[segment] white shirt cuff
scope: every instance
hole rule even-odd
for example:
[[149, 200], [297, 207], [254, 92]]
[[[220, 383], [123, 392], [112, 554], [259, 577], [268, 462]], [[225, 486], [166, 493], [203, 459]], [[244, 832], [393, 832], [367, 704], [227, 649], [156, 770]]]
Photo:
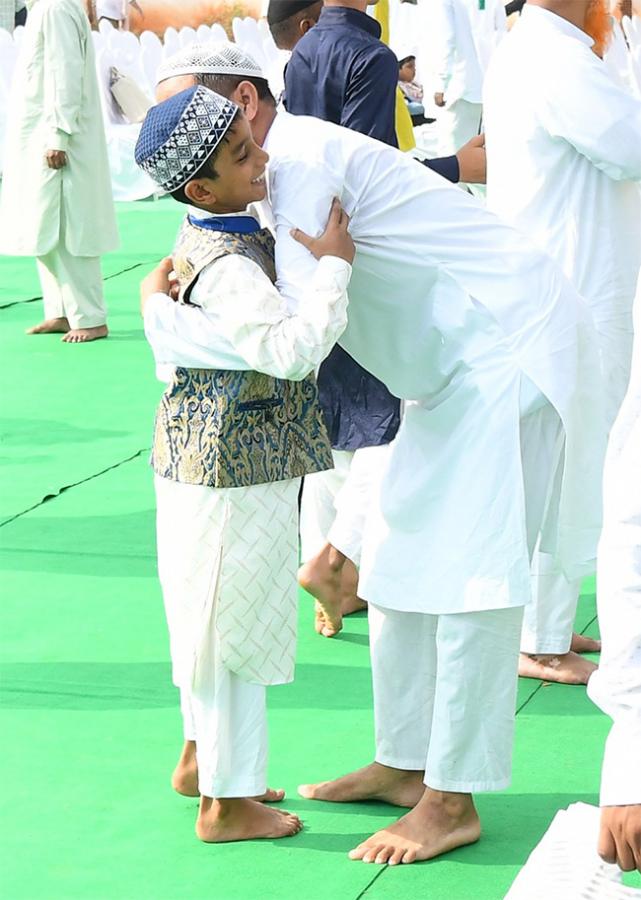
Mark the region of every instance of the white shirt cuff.
[[601, 806], [617, 806], [641, 804], [641, 732], [631, 732], [621, 725], [614, 724], [607, 739], [603, 763], [600, 800]]
[[347, 289], [351, 277], [352, 267], [346, 260], [333, 256], [324, 256], [319, 260], [315, 275], [315, 286], [322, 290], [326, 287], [330, 288], [335, 287], [338, 294], [343, 294]]

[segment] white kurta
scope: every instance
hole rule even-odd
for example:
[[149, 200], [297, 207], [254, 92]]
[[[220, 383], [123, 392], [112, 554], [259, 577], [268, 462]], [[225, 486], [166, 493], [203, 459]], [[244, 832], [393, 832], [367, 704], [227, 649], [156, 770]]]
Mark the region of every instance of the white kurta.
[[[31, 10], [23, 37], [13, 84], [12, 103], [9, 116], [0, 209], [0, 252], [15, 255], [45, 256], [63, 238], [67, 249], [72, 255], [94, 257], [115, 249], [118, 242], [92, 39], [87, 16], [79, 0], [38, 0]], [[66, 151], [68, 164], [60, 170], [49, 169], [45, 161], [45, 152], [54, 149]]]
[[627, 388], [632, 344], [632, 307], [641, 254], [641, 102], [613, 81], [605, 65], [591, 50], [592, 39], [563, 18], [542, 8], [526, 6], [519, 21], [497, 50], [486, 76], [484, 114], [488, 157], [487, 206], [527, 235], [558, 262], [573, 285], [590, 304], [600, 341], [606, 381], [606, 415], [612, 424]]
[[557, 549], [569, 573], [580, 574], [592, 566], [600, 524], [600, 460], [583, 448], [606, 444], [599, 408], [600, 382], [596, 341], [587, 310], [554, 264], [458, 188], [399, 152], [363, 136], [319, 120], [279, 112], [267, 136], [270, 191], [277, 237], [276, 256], [280, 288], [296, 303], [315, 268], [315, 260], [288, 232], [293, 225], [315, 235], [324, 228], [332, 198], [338, 195], [351, 218], [350, 230], [358, 246], [350, 286], [349, 324], [339, 342], [362, 365], [383, 381], [395, 396], [413, 400], [394, 445], [388, 478], [382, 491], [380, 529], [361, 570], [374, 602], [418, 612], [440, 613], [523, 605], [529, 597], [529, 558], [526, 539], [519, 425], [522, 372], [552, 401], [564, 423], [567, 445]]
[[[241, 488], [219, 489], [156, 480], [158, 504], [159, 565], [170, 632], [175, 683], [200, 695], [213, 691], [212, 673], [219, 663], [242, 678], [259, 684], [282, 683], [293, 678], [297, 603], [298, 524], [297, 503], [299, 480]], [[229, 255], [203, 269], [190, 295], [191, 306], [176, 304], [164, 293], [152, 296], [145, 307], [145, 331], [162, 374], [170, 366], [260, 371], [278, 378], [300, 380], [313, 371], [329, 352], [347, 323], [347, 289], [351, 267], [346, 261], [330, 257], [319, 261], [297, 315], [291, 316], [282, 297], [259, 266], [241, 255]]]
[[588, 686], [589, 695], [614, 721], [607, 741], [601, 782], [601, 805], [641, 804], [641, 282], [640, 278], [635, 309], [635, 346], [630, 385], [611, 435], [606, 462], [604, 485], [604, 527], [599, 547], [598, 566], [598, 610], [603, 645], [599, 669], [591, 676]]

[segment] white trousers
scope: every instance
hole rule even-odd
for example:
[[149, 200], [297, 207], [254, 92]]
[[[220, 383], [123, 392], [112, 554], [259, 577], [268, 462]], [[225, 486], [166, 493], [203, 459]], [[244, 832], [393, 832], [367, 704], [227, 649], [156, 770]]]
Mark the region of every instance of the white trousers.
[[266, 689], [263, 685], [247, 682], [221, 665], [217, 665], [213, 680], [214, 690], [199, 696], [188, 689], [181, 688], [181, 707], [185, 740], [195, 741], [198, 769], [198, 787], [202, 796], [218, 798], [254, 797], [265, 793], [267, 783], [268, 743], [266, 709]]
[[100, 257], [84, 257], [71, 255], [61, 240], [55, 248], [44, 256], [37, 258], [37, 267], [43, 295], [45, 319], [66, 317], [72, 329], [97, 327], [106, 324], [106, 310], [104, 299]]
[[389, 452], [389, 445], [361, 448], [354, 452], [333, 450], [335, 468], [327, 472], [321, 472], [305, 478], [301, 508], [301, 554], [304, 561], [311, 560], [328, 542], [358, 566], [361, 558], [363, 536], [369, 504], [382, 476]]
[[374, 692], [376, 759], [379, 763], [399, 769], [425, 771], [425, 784], [436, 790], [466, 793], [501, 790], [509, 785], [515, 711], [519, 641], [523, 608], [515, 608], [438, 616], [381, 609], [369, 603], [369, 628]]

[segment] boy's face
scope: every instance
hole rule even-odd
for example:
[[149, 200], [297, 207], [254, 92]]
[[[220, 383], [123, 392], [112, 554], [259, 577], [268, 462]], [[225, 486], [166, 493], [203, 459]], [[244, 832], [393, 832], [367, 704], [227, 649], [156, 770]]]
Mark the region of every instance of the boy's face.
[[400, 76], [400, 80], [404, 82], [410, 82], [414, 80], [416, 76], [416, 64], [414, 58], [405, 62], [399, 69]]
[[249, 123], [241, 112], [237, 117], [224, 142], [222, 148], [213, 163], [218, 178], [197, 178], [186, 186], [186, 193], [194, 204], [211, 212], [224, 214], [243, 211], [250, 203], [261, 201], [266, 198], [266, 165], [269, 159], [268, 154], [253, 141]]

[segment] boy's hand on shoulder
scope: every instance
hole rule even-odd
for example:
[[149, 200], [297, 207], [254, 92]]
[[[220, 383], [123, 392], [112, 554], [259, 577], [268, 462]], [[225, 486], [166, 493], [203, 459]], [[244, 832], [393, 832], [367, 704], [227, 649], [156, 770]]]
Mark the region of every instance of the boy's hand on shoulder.
[[172, 278], [173, 268], [173, 261], [171, 257], [165, 257], [158, 266], [143, 279], [140, 290], [141, 296], [141, 312], [144, 313], [146, 303], [150, 297], [157, 293], [162, 293], [167, 295], [174, 301], [178, 299], [178, 284], [176, 278]]
[[339, 201], [336, 197], [333, 201], [327, 225], [323, 233], [317, 238], [313, 238], [297, 228], [292, 229], [290, 233], [295, 240], [305, 246], [316, 259], [320, 259], [324, 256], [333, 256], [343, 259], [351, 264], [355, 255], [355, 245], [348, 229], [350, 219], [343, 209]]

